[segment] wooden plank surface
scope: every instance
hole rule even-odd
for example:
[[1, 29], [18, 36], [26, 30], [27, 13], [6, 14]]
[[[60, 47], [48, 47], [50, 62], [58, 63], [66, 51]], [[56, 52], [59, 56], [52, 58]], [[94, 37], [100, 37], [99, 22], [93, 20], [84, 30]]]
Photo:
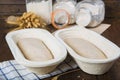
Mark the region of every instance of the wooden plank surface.
[[0, 15], [17, 15], [15, 14], [19, 15], [26, 11], [25, 2], [25, 0], [0, 0]]
[[24, 3], [23, 5], [9, 5], [5, 4], [7, 5], [0, 5], [0, 12], [1, 14], [0, 15], [5, 15], [1, 13], [9, 13], [7, 14], [12, 13], [22, 13], [26, 11]]
[[0, 5], [4, 5], [8, 4], [9, 5], [16, 4], [20, 5], [18, 4], [25, 4], [25, 0], [0, 0]]

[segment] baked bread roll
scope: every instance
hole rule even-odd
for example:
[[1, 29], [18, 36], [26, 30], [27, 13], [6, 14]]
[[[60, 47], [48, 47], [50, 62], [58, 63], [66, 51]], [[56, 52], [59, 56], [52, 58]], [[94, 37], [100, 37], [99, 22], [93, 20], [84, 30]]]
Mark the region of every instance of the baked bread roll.
[[106, 59], [107, 58], [105, 54], [99, 49], [94, 45], [88, 41], [80, 38], [66, 38], [65, 41], [75, 52], [81, 56], [88, 58], [95, 59]]
[[50, 51], [47, 47], [41, 40], [33, 38], [22, 38], [24, 39], [20, 39], [17, 43], [18, 46], [22, 52], [26, 59], [33, 61], [45, 61], [53, 59], [53, 56]]

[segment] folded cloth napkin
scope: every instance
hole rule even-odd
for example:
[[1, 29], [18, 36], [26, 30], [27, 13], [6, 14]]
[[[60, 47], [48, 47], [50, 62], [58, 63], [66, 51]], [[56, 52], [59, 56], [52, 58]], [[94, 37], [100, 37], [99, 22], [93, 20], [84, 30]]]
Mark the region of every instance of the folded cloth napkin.
[[77, 65], [74, 61], [69, 55], [66, 60], [59, 65], [54, 71], [48, 74], [42, 75], [38, 75], [29, 71], [27, 68], [19, 64], [14, 60], [5, 61], [1, 63], [0, 64], [0, 80], [41, 80], [45, 78], [54, 76], [58, 74], [60, 74], [69, 70], [71, 70], [77, 68]]

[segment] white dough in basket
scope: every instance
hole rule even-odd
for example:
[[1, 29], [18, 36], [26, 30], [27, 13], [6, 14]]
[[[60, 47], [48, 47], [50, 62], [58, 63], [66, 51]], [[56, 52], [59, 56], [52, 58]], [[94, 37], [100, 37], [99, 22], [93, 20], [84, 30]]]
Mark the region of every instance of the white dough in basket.
[[40, 39], [32, 38], [22, 38], [24, 39], [20, 39], [17, 43], [17, 44], [22, 52], [26, 59], [33, 61], [45, 61], [53, 59], [53, 56], [47, 47]]
[[94, 45], [88, 41], [80, 38], [67, 38], [63, 40], [75, 51], [75, 52], [81, 56], [88, 58], [95, 59], [103, 59], [107, 58], [105, 54], [99, 49]]

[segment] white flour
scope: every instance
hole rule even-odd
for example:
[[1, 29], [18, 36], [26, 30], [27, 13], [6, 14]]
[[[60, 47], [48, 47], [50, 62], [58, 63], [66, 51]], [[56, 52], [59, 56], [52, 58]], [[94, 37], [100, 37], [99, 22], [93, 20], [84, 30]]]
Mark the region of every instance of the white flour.
[[49, 25], [51, 23], [51, 19], [52, 5], [52, 0], [47, 0], [49, 1], [41, 1], [37, 2], [33, 1], [26, 4], [26, 6], [27, 12], [31, 11], [42, 17]]

